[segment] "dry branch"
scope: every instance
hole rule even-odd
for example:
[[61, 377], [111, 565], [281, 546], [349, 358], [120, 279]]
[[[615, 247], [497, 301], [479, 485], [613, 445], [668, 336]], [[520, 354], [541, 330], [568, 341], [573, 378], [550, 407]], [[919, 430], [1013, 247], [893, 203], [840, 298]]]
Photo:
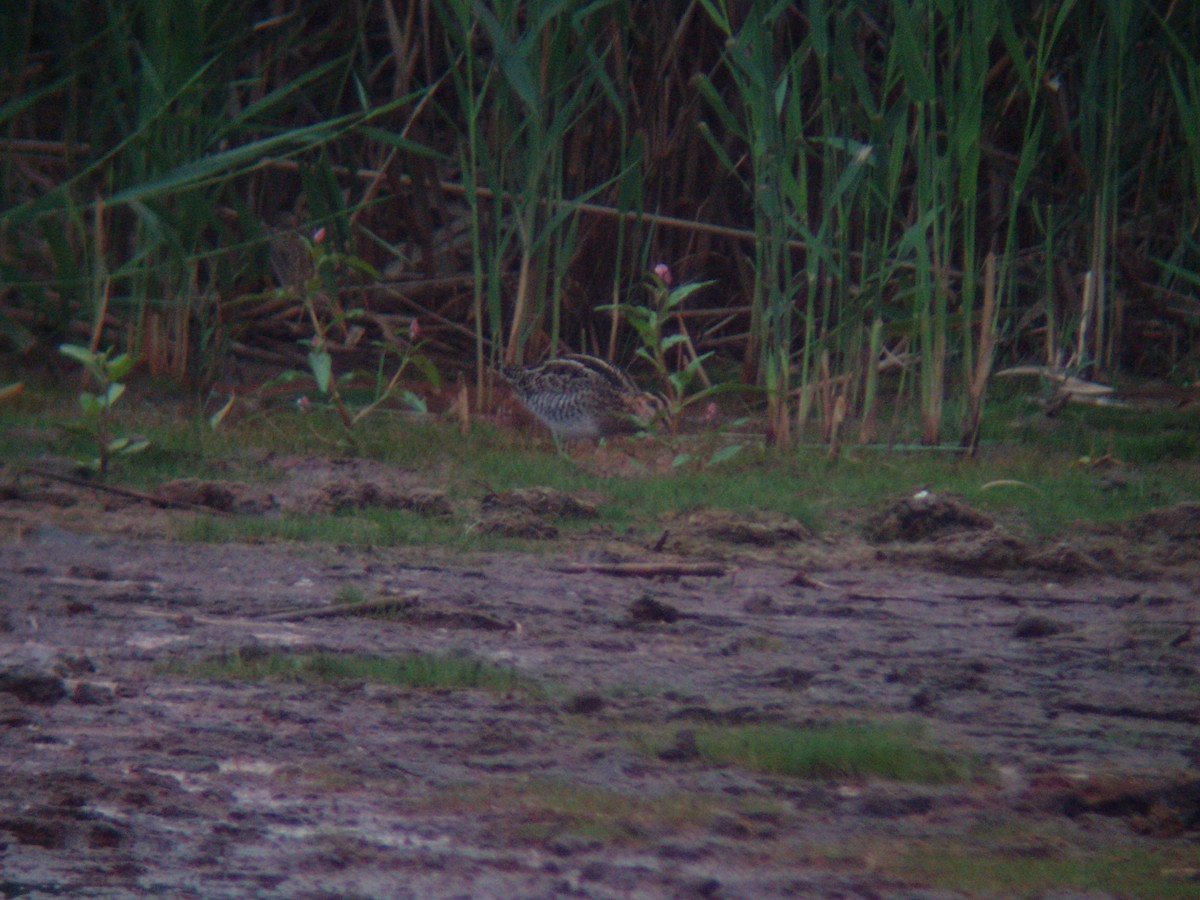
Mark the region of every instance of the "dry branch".
[[224, 510], [180, 500], [168, 499], [155, 495], [87, 480], [34, 467], [28, 467], [22, 470], [29, 474], [59, 481], [99, 492], [107, 493], [165, 508], [186, 509], [221, 516], [233, 516], [234, 514]]
[[409, 609], [420, 600], [420, 592], [407, 592], [403, 597], [388, 597], [365, 601], [335, 604], [303, 609], [291, 609], [264, 614], [255, 618], [261, 621], [297, 621], [313, 618], [329, 618], [352, 615], [360, 615], [388, 611], [397, 611]]

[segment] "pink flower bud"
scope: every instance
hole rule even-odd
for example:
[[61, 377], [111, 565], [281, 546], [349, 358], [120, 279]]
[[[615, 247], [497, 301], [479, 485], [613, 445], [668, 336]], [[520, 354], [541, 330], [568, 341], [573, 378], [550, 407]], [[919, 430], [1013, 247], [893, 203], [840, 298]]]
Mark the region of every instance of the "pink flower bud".
[[667, 264], [660, 262], [653, 267], [654, 274], [668, 287], [671, 285], [673, 280], [671, 270]]
[[314, 244], [322, 244], [326, 237], [326, 229], [323, 225], [315, 231], [312, 239]]
[[311, 405], [310, 399], [306, 396], [301, 396], [297, 401], [298, 410], [302, 413], [309, 413]]
[[409, 330], [409, 335], [410, 341], [416, 341], [420, 334], [419, 319], [414, 318], [410, 321]]

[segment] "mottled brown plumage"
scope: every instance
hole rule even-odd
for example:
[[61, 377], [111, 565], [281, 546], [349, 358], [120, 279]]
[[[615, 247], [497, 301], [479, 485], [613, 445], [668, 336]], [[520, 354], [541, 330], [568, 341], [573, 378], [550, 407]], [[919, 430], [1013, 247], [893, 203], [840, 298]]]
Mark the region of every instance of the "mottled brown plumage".
[[663, 398], [640, 389], [627, 373], [615, 365], [590, 355], [572, 354], [531, 366], [502, 366], [499, 370], [523, 405], [558, 437], [565, 439], [586, 439], [624, 432], [633, 432], [644, 428], [664, 406]]

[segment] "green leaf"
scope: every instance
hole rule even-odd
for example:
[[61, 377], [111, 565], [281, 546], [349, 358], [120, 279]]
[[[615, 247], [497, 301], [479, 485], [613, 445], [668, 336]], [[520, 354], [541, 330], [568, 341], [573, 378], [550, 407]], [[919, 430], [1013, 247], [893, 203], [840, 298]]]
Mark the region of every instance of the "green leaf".
[[358, 132], [379, 142], [392, 146], [409, 154], [444, 161], [447, 157], [434, 148], [405, 138], [396, 132], [372, 126], [359, 126]]
[[285, 370], [265, 383], [264, 387], [272, 387], [289, 383], [296, 380], [309, 377], [306, 373], [296, 370]]
[[739, 174], [739, 164], [734, 161], [716, 138], [707, 124], [702, 121], [696, 126], [725, 169], [733, 175], [741, 180], [743, 187], [749, 188]]
[[818, 58], [823, 61], [830, 51], [830, 42], [828, 22], [829, 16], [828, 8], [824, 0], [808, 0], [807, 19], [809, 24], [810, 40], [813, 51]]
[[477, 18], [492, 45], [494, 57], [508, 84], [531, 113], [539, 108], [539, 94], [536, 79], [529, 65], [529, 58], [522, 55], [522, 43], [511, 40], [503, 25], [491, 10], [481, 4], [477, 8]]
[[422, 413], [428, 412], [426, 401], [421, 397], [408, 389], [401, 390], [400, 400], [412, 410]]
[[120, 383], [113, 383], [108, 386], [102, 399], [102, 405], [111, 408], [124, 393], [126, 389], [125, 385]]
[[774, 103], [776, 116], [779, 116], [782, 112], [787, 93], [789, 82], [789, 77], [785, 74], [781, 79], [774, 92]]
[[109, 378], [114, 381], [118, 381], [125, 377], [133, 368], [135, 361], [129, 353], [123, 353], [107, 363], [107, 370]]
[[682, 452], [673, 459], [671, 464], [673, 468], [677, 468], [686, 464], [692, 460], [692, 455], [686, 452]]
[[86, 391], [79, 394], [79, 401], [82, 409], [85, 415], [92, 416], [97, 416], [103, 412], [104, 405], [98, 397]]
[[[366, 261], [356, 256], [347, 256], [342, 260], [347, 267], [364, 274], [370, 279], [376, 281], [384, 280], [376, 268]], [[363, 315], [363, 310], [356, 310], [356, 314]]]
[[104, 384], [107, 380], [101, 366], [103, 359], [103, 355], [93, 352], [90, 348], [71, 344], [62, 344], [58, 349], [61, 354], [83, 365], [87, 372], [98, 382]]
[[137, 439], [129, 442], [119, 453], [126, 456], [133, 455], [144, 451], [150, 446], [151, 442], [146, 439]]
[[718, 5], [712, 0], [700, 0], [701, 4], [715, 25], [727, 36], [733, 35], [729, 17], [724, 4]]
[[673, 308], [693, 293], [705, 287], [715, 283], [713, 280], [702, 282], [690, 283], [676, 288], [669, 293], [666, 299], [664, 306], [667, 310]]
[[430, 384], [436, 389], [440, 386], [440, 374], [432, 360], [423, 354], [415, 353], [408, 357], [407, 361], [416, 367]]
[[921, 22], [919, 13], [914, 12], [907, 2], [899, 2], [892, 5], [894, 17], [893, 39], [908, 96], [917, 104], [936, 100], [936, 91], [933, 80], [926, 66], [921, 39], [931, 40]]
[[738, 444], [723, 447], [712, 454], [706, 466], [713, 466], [729, 460], [742, 451], [744, 445]]
[[58, 349], [61, 354], [82, 364], [82, 365], [90, 367], [95, 365], [96, 354], [88, 348], [79, 345], [69, 344], [61, 344]]
[[332, 379], [332, 360], [328, 352], [321, 350], [313, 350], [308, 355], [308, 362], [319, 389], [324, 393], [328, 393]]
[[226, 416], [232, 409], [236, 401], [236, 394], [232, 394], [230, 398], [221, 408], [208, 418], [211, 429], [216, 430]]
[[261, 167], [263, 159], [284, 154], [288, 151], [297, 152], [331, 141], [350, 126], [358, 116], [344, 116], [267, 138], [187, 162], [162, 175], [116, 192], [107, 200], [110, 206], [131, 203], [137, 200], [152, 199], [207, 183], [224, 180], [236, 174]]
[[664, 338], [661, 344], [661, 350], [664, 352], [672, 347], [685, 342], [688, 340], [687, 336], [683, 334], [675, 334]]
[[681, 396], [686, 393], [687, 388], [694, 376], [694, 370], [686, 369], [681, 372], [673, 372], [668, 377], [669, 382], [677, 394]]

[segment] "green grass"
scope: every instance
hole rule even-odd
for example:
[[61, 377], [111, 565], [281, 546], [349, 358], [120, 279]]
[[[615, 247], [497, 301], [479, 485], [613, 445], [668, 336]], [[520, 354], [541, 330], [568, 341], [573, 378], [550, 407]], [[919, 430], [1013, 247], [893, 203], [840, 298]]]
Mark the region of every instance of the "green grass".
[[1051, 421], [1023, 395], [1011, 395], [989, 406], [983, 430], [984, 441], [1019, 443], [1082, 457], [1098, 457], [1108, 453], [1129, 464], [1142, 464], [1176, 460], [1200, 460], [1200, 412], [1187, 408], [1137, 409], [1128, 407], [1069, 404]]
[[1060, 841], [1039, 839], [1025, 845], [1025, 853], [959, 841], [940, 841], [935, 845], [921, 843], [904, 849], [893, 848], [891, 871], [901, 877], [914, 879], [922, 884], [967, 892], [974, 896], [1039, 897], [1049, 890], [1098, 891], [1121, 897], [1160, 900], [1180, 900], [1198, 897], [1197, 877], [1200, 872], [1200, 847], [1168, 848], [1140, 846], [1133, 842], [1125, 846], [1082, 849], [1065, 845]]
[[[535, 548], [539, 542], [478, 534], [468, 507], [485, 492], [537, 484], [597, 498], [601, 519], [593, 523], [554, 521], [565, 534], [597, 525], [649, 535], [675, 514], [706, 508], [793, 516], [812, 529], [834, 532], [920, 488], [953, 493], [1017, 531], [1040, 536], [1067, 533], [1081, 522], [1120, 521], [1157, 507], [1200, 498], [1200, 425], [1197, 414], [1178, 410], [1147, 412], [1100, 408], [1070, 408], [1048, 421], [1023, 397], [1000, 400], [985, 418], [989, 440], [977, 460], [946, 452], [902, 451], [847, 446], [837, 461], [815, 447], [786, 453], [748, 446], [734, 458], [709, 468], [698, 462], [672, 468], [670, 461], [682, 450], [707, 461], [715, 438], [707, 433], [674, 440], [661, 436], [620, 446], [608, 455], [628, 459], [620, 478], [594, 469], [586, 452], [569, 459], [522, 435], [478, 423], [465, 438], [450, 423], [417, 419], [386, 411], [363, 421], [357, 431], [360, 454], [416, 472], [428, 485], [445, 489], [461, 512], [442, 520], [397, 510], [367, 509], [343, 514], [194, 520], [180, 527], [182, 539], [214, 541], [273, 539], [381, 546], [430, 544], [462, 549]], [[284, 476], [270, 464], [270, 455], [347, 455], [340, 428], [326, 410], [303, 415], [290, 406], [270, 407], [212, 429], [202, 417], [180, 417], [178, 401], [151, 399], [125, 406], [117, 430], [145, 435], [153, 443], [146, 453], [121, 461], [111, 481], [145, 489], [176, 477], [222, 478], [270, 485]], [[52, 392], [30, 391], [6, 412], [6, 428], [0, 430], [0, 455], [14, 463], [48, 454], [94, 456], [87, 438], [67, 427], [78, 419], [71, 399]], [[1125, 464], [1095, 467], [1094, 460], [1110, 453]]]
[[723, 802], [702, 794], [675, 792], [654, 796], [626, 793], [602, 787], [575, 784], [555, 779], [534, 778], [488, 785], [464, 784], [438, 792], [430, 802], [438, 812], [471, 813], [501, 820], [497, 827], [500, 836], [521, 841], [544, 841], [567, 833], [605, 842], [626, 843], [643, 839], [648, 835], [674, 834], [705, 828], [724, 806]]
[[353, 513], [317, 514], [292, 513], [268, 517], [211, 517], [202, 515], [180, 523], [177, 535], [182, 540], [216, 543], [270, 539], [311, 543], [332, 543], [353, 546], [399, 546], [433, 544], [488, 549], [499, 545], [483, 536], [476, 538], [463, 534], [463, 525], [442, 519], [425, 517], [411, 511], [377, 508], [368, 508]]
[[[809, 779], [857, 779], [875, 777], [898, 781], [936, 784], [965, 780], [980, 773], [979, 767], [967, 759], [932, 746], [917, 726], [865, 723], [844, 723], [823, 726], [797, 727], [769, 724], [730, 726], [704, 726], [693, 729], [701, 759], [712, 765], [730, 765], [772, 775]], [[652, 749], [662, 749], [661, 737], [656, 747], [652, 740]]]
[[392, 657], [361, 654], [311, 653], [295, 653], [276, 651], [252, 652], [238, 651], [199, 661], [175, 661], [167, 668], [172, 674], [211, 679], [247, 681], [286, 680], [313, 682], [365, 682], [387, 684], [414, 689], [480, 689], [499, 693], [528, 692], [536, 694], [540, 691], [537, 682], [509, 668], [497, 666], [471, 656], [458, 654], [416, 654]]
[[362, 588], [354, 584], [344, 584], [336, 593], [334, 600], [335, 603], [347, 605], [363, 603], [368, 599]]
[[[815, 499], [834, 514], [841, 508], [876, 508], [924, 487], [936, 493], [956, 493], [972, 506], [996, 516], [1013, 529], [1044, 535], [1068, 531], [1078, 522], [1108, 522], [1124, 520], [1156, 507], [1200, 498], [1200, 463], [1179, 461], [1141, 465], [1131, 470], [1087, 466], [1076, 457], [1031, 446], [988, 448], [979, 459], [950, 459], [926, 455], [889, 454], [871, 449], [852, 452], [836, 464], [814, 459], [809, 477], [819, 483]], [[1123, 484], [1113, 482], [1112, 475], [1126, 476]]]

